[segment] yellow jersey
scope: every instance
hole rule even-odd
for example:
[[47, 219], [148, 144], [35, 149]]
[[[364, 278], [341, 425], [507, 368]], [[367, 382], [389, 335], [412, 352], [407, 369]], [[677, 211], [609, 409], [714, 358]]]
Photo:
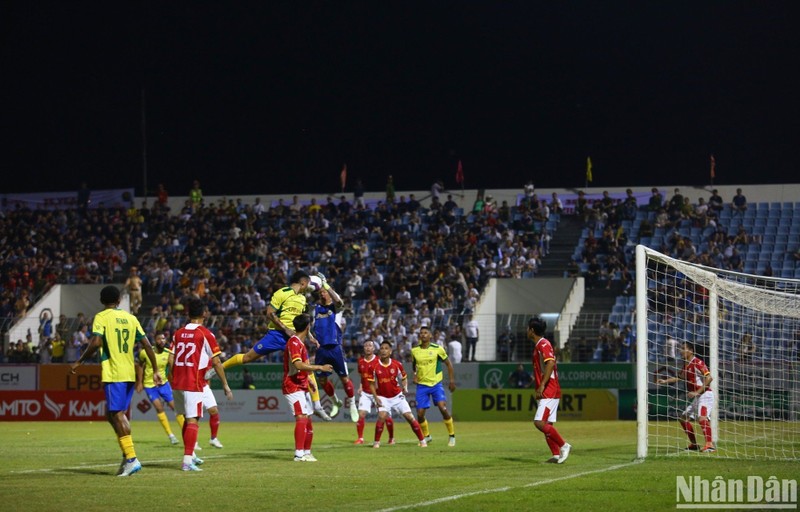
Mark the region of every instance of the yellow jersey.
[[[154, 371], [145, 351], [141, 350], [139, 353], [139, 360], [143, 370], [143, 386], [146, 388], [152, 388], [156, 386], [153, 380]], [[170, 354], [166, 348], [159, 353], [154, 347], [155, 356], [159, 371], [162, 375], [166, 375], [166, 370]]]
[[[276, 310], [278, 317], [283, 324], [290, 329], [293, 329], [293, 321], [295, 317], [305, 312], [307, 304], [305, 295], [296, 293], [291, 287], [286, 287], [278, 290], [274, 293], [269, 304]], [[267, 328], [271, 330], [278, 329], [278, 327], [272, 320]]]
[[102, 345], [100, 349], [100, 357], [102, 368], [102, 382], [106, 383], [117, 382], [135, 382], [134, 351], [134, 344], [146, 336], [137, 318], [129, 313], [119, 309], [105, 309], [95, 315], [92, 330], [92, 335], [101, 337]]
[[411, 354], [418, 384], [429, 386], [433, 386], [441, 382], [443, 378], [442, 369], [442, 364], [448, 357], [444, 348], [435, 343], [430, 343], [428, 347], [424, 349], [418, 345], [412, 348]]

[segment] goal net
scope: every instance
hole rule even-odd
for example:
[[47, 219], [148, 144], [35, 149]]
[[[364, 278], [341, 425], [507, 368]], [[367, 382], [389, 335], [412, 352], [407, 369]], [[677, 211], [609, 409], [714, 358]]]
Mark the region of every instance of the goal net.
[[[798, 364], [800, 337], [800, 280], [763, 277], [721, 270], [680, 261], [640, 245], [636, 251], [637, 287], [636, 294], [638, 429], [638, 457], [691, 454], [689, 436], [679, 421], [692, 400], [686, 386], [681, 346], [685, 340], [694, 343], [696, 356], [705, 362], [712, 376], [713, 406], [708, 416], [717, 456], [746, 459], [800, 459], [800, 390]], [[703, 431], [696, 418], [691, 423], [700, 449], [705, 443]], [[677, 383], [668, 382], [677, 376]]]

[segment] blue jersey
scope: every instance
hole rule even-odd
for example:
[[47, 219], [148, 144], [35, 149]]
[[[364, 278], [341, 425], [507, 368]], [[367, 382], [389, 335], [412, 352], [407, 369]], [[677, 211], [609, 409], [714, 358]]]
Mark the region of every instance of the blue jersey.
[[314, 335], [319, 342], [321, 346], [341, 345], [342, 333], [336, 322], [336, 308], [334, 303], [328, 306], [317, 304], [315, 308]]

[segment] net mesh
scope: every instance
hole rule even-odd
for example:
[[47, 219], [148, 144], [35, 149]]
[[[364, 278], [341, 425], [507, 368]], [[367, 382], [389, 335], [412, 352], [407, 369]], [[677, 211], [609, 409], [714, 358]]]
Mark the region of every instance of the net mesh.
[[[638, 361], [639, 371], [647, 371], [649, 425], [647, 435], [648, 455], [674, 455], [688, 453], [689, 437], [678, 421], [686, 412], [691, 402], [684, 379], [681, 346], [683, 341], [694, 342], [697, 356], [705, 362], [714, 378], [712, 385], [714, 404], [710, 417], [717, 456], [747, 459], [800, 459], [800, 431], [798, 413], [800, 409], [800, 386], [798, 382], [798, 346], [800, 342], [800, 281], [749, 275], [694, 265], [645, 248], [647, 274], [646, 285], [637, 293], [646, 293], [647, 311], [636, 315], [646, 321], [647, 361]], [[692, 422], [697, 442], [701, 449], [705, 443], [703, 432], [696, 420]], [[668, 384], [657, 382], [677, 376], [679, 382]]]

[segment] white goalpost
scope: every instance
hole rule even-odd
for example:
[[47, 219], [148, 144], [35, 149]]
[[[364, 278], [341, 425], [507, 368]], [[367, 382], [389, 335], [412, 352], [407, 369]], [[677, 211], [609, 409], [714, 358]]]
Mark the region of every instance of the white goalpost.
[[[800, 312], [800, 280], [762, 277], [686, 263], [640, 245], [636, 249], [636, 335], [638, 457], [680, 455], [699, 452], [687, 450], [689, 438], [679, 422], [690, 401], [683, 377], [683, 366], [680, 345], [686, 340], [695, 346], [697, 356], [705, 362], [713, 379], [710, 386], [714, 395], [714, 405], [709, 416], [716, 456], [741, 459], [792, 460], [800, 459]], [[695, 419], [692, 423], [699, 444], [703, 447], [703, 432]], [[678, 377], [677, 383], [661, 384], [657, 381]]]

